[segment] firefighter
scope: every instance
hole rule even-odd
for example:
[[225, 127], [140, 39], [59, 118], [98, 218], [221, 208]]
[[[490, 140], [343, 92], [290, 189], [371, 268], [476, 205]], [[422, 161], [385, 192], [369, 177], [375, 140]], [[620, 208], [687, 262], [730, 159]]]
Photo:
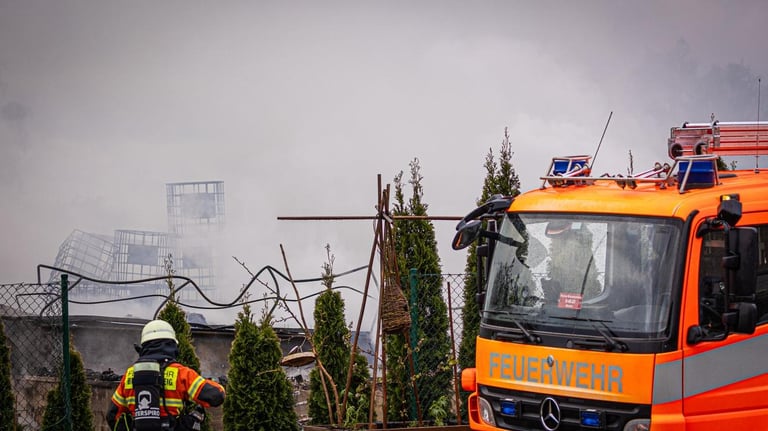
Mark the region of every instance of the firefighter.
[[178, 355], [178, 343], [175, 332], [170, 324], [162, 320], [152, 320], [142, 328], [140, 346], [134, 346], [139, 354], [137, 362], [126, 371], [112, 397], [106, 418], [111, 430], [159, 431], [164, 430], [200, 429], [199, 425], [203, 418], [200, 409], [183, 414], [186, 403], [195, 403], [203, 408], [219, 406], [224, 402], [225, 389], [216, 382], [202, 377], [192, 369], [175, 361]]
[[603, 289], [597, 277], [598, 274], [592, 250], [593, 245], [592, 232], [583, 224], [574, 225], [571, 221], [553, 221], [547, 224], [545, 235], [551, 239], [550, 248], [550, 258], [547, 269], [548, 278], [541, 281], [546, 297], [551, 301], [557, 302], [562, 293], [574, 293], [586, 298], [596, 297]]

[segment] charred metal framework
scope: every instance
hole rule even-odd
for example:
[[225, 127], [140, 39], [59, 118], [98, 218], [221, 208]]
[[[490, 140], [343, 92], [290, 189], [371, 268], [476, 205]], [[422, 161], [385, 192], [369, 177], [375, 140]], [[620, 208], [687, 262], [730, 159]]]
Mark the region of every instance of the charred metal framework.
[[175, 250], [171, 237], [166, 233], [158, 232], [127, 230], [116, 230], [114, 242], [115, 256], [114, 274], [112, 281], [125, 281], [162, 276], [166, 275], [163, 269], [164, 259]]
[[223, 181], [213, 181], [209, 182], [192, 182], [172, 183], [166, 184], [169, 232], [180, 236], [199, 235], [222, 232], [224, 227], [224, 192]]
[[[176, 266], [177, 274], [194, 280], [206, 296], [210, 298], [215, 297], [215, 267], [216, 251], [213, 245], [224, 230], [225, 224], [224, 187], [223, 181], [210, 181], [208, 182], [186, 182], [166, 184], [168, 222], [169, 230], [177, 239]], [[182, 298], [194, 301], [198, 298], [197, 292], [189, 290], [182, 292]]]
[[77, 268], [83, 274], [93, 278], [106, 279], [109, 277], [114, 261], [114, 254], [112, 238], [108, 236], [93, 234], [78, 230], [74, 230], [64, 242], [60, 246], [56, 259], [57, 266], [64, 268]]
[[[129, 230], [116, 230], [114, 238], [115, 264], [113, 268], [112, 281], [126, 281], [156, 277], [161, 277], [167, 275], [164, 266], [165, 259], [170, 255], [174, 255], [175, 244], [172, 236], [166, 233], [160, 232]], [[143, 284], [114, 286], [111, 289], [118, 289], [119, 296], [125, 297], [149, 294], [165, 294], [168, 290], [165, 279]]]
[[[169, 232], [116, 229], [113, 236], [101, 235], [75, 229], [59, 248], [54, 267], [75, 272], [93, 279], [120, 282], [167, 276], [166, 261], [171, 256], [175, 274], [193, 279], [206, 296], [215, 298], [215, 252], [212, 242], [224, 231], [224, 190], [222, 181], [166, 183], [168, 226]], [[166, 279], [139, 284], [117, 284], [111, 285], [84, 280], [71, 291], [71, 297], [85, 300], [123, 298], [140, 295], [157, 294], [168, 294]], [[202, 299], [195, 289], [185, 289], [178, 293], [178, 298], [193, 303]], [[56, 280], [60, 273], [52, 270], [50, 280]]]
[[[114, 237], [90, 233], [75, 229], [60, 246], [55, 262], [55, 267], [66, 270], [77, 271], [94, 279], [103, 279], [107, 280], [112, 278], [115, 265], [115, 255]], [[125, 297], [127, 292], [108, 285], [102, 285], [88, 282], [84, 282], [78, 288], [71, 291], [69, 296], [74, 299], [84, 298]], [[55, 284], [60, 277], [61, 272], [53, 270], [48, 281]]]

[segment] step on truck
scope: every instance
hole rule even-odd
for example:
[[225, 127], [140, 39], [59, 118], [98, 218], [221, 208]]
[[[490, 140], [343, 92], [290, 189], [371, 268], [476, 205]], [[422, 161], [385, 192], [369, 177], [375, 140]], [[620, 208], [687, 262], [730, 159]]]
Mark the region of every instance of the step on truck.
[[[667, 147], [671, 160], [634, 175], [594, 175], [590, 156], [554, 157], [539, 188], [512, 198], [495, 196], [460, 220], [452, 246], [458, 251], [477, 241], [480, 321], [474, 368], [462, 370], [461, 385], [470, 394], [467, 402], [470, 427], [475, 430], [615, 430], [619, 431], [672, 430], [768, 430], [768, 160], [768, 122], [712, 122], [672, 127]], [[754, 169], [725, 169], [720, 156], [754, 156]]]

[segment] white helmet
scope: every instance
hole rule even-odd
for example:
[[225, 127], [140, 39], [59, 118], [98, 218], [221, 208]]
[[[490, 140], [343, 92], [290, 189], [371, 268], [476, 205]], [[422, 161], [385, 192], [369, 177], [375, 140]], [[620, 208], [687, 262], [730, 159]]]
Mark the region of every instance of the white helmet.
[[142, 330], [140, 344], [143, 344], [149, 341], [157, 339], [168, 339], [173, 340], [177, 345], [178, 343], [174, 329], [168, 322], [161, 320], [154, 320], [147, 323]]

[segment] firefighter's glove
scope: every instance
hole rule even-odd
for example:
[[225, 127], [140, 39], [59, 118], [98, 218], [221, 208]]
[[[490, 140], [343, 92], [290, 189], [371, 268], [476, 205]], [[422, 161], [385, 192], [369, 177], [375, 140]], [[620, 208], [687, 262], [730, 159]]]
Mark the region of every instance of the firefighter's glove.
[[179, 429], [186, 431], [201, 431], [201, 425], [205, 419], [205, 413], [204, 409], [200, 406], [196, 406], [195, 410], [180, 416], [179, 421], [180, 426]]

